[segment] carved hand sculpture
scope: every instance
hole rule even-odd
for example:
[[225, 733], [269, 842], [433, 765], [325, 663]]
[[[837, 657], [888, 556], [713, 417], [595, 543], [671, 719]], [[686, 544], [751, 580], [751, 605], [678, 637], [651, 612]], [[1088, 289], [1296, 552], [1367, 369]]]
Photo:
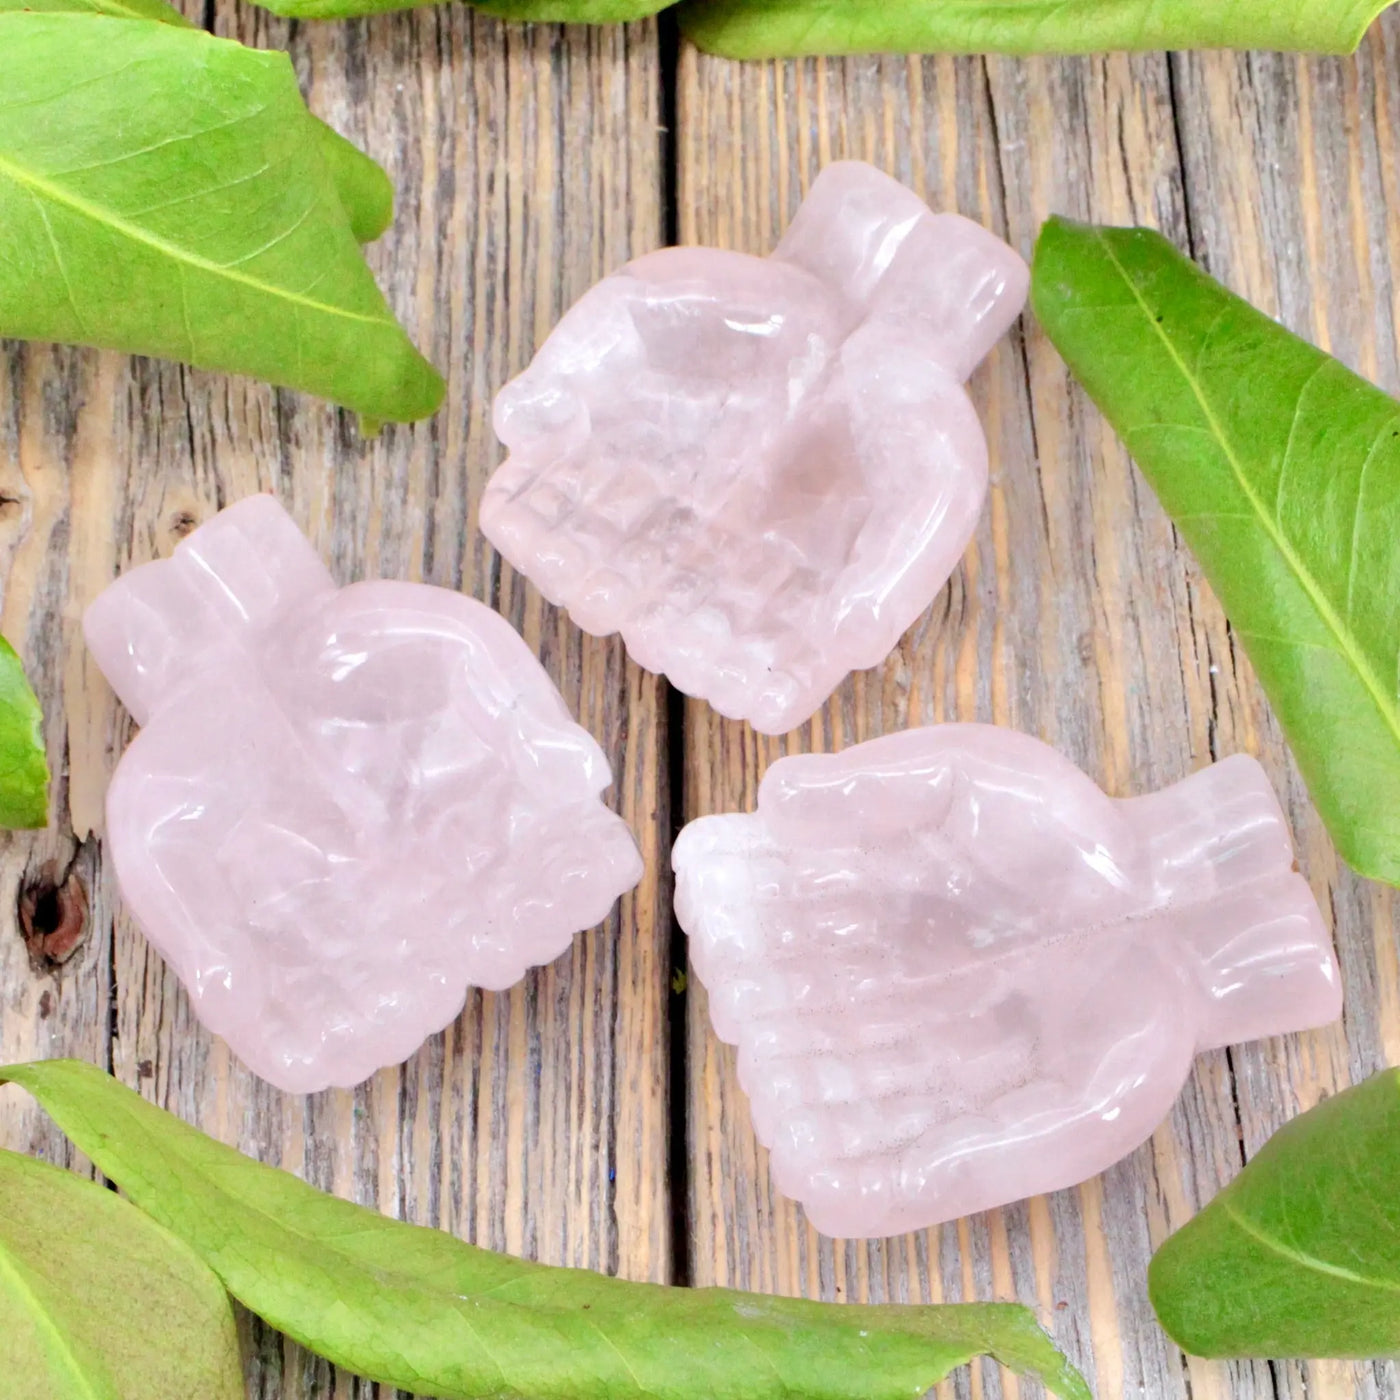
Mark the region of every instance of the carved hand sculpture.
[[511, 454], [489, 482], [480, 510], [481, 528], [503, 554], [591, 634], [621, 633], [634, 660], [724, 713], [770, 733], [783, 733], [809, 718], [850, 670], [877, 666], [943, 586], [968, 544], [984, 499], [988, 472], [986, 439], [962, 383], [1023, 308], [1029, 272], [1014, 251], [981, 227], [955, 215], [934, 215], [912, 192], [865, 164], [827, 166], [772, 258], [701, 248], [672, 248], [644, 256], [598, 284], [564, 317], [526, 372], [498, 395], [494, 425]]
[[109, 791], [107, 840], [122, 892], [136, 921], [183, 981], [197, 1015], [257, 1073], [286, 1090], [354, 1085], [382, 1066], [399, 1062], [457, 1015], [469, 986], [500, 990], [567, 949], [575, 932], [599, 922], [641, 875], [640, 854], [626, 825], [597, 799], [612, 779], [604, 753], [571, 718], [547, 674], [508, 623], [478, 602], [444, 589], [401, 582], [363, 582], [339, 590], [312, 548], [271, 496], [257, 496], [226, 509], [183, 541], [171, 559], [132, 569], [92, 603], [84, 622], [89, 648], [142, 730], [122, 758]]
[[1245, 755], [1224, 760], [1155, 795], [1112, 801], [1073, 765], [1033, 737], [989, 726], [952, 724], [891, 735], [833, 755], [790, 757], [776, 762], [761, 783], [757, 814], [702, 817], [685, 828], [675, 846], [676, 905], [719, 1037], [738, 1046], [739, 1075], [780, 1191], [801, 1201], [818, 1230], [846, 1237], [903, 1233], [1085, 1180], [1138, 1147], [1167, 1114], [1198, 1050], [1325, 1024], [1340, 1015], [1340, 981], [1328, 934], [1308, 885], [1296, 871], [1285, 821], [1261, 767]]

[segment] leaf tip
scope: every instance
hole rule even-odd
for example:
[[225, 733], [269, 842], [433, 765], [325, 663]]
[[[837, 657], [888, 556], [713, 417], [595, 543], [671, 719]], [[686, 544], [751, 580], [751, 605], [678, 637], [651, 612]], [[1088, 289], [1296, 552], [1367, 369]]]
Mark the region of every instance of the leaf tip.
[[1031, 305], [1039, 316], [1042, 306], [1050, 302], [1052, 291], [1058, 301], [1069, 290], [1061, 270], [1065, 257], [1095, 233], [1094, 226], [1060, 215], [1051, 215], [1044, 223], [1037, 237], [1032, 256]]

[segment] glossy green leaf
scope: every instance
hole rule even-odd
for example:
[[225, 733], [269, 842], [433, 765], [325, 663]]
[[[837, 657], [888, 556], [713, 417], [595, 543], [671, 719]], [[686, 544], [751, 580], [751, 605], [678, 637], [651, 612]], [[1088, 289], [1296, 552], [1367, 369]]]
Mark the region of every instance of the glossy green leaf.
[[0, 1076], [31, 1091], [69, 1136], [148, 1213], [188, 1243], [246, 1306], [297, 1340], [348, 1369], [409, 1391], [474, 1400], [918, 1400], [948, 1372], [984, 1352], [1019, 1370], [1038, 1372], [1065, 1400], [1088, 1400], [1088, 1390], [1024, 1308], [1015, 1305], [855, 1306], [629, 1283], [581, 1271], [540, 1266], [466, 1245], [446, 1233], [396, 1222], [317, 1191], [286, 1173], [254, 1162], [178, 1121], [95, 1068], [71, 1060], [0, 1069]]
[[688, 0], [681, 10], [681, 27], [704, 50], [738, 59], [875, 52], [1062, 53], [1189, 48], [1251, 48], [1344, 53], [1356, 48], [1369, 25], [1392, 0], [837, 0]]
[[1340, 1358], [1392, 1356], [1400, 1352], [1400, 1071], [1390, 1070], [1333, 1097], [1285, 1125], [1233, 1182], [1156, 1253], [1149, 1270], [1150, 1297], [1164, 1328], [1187, 1352], [1208, 1357]]
[[23, 11], [34, 13], [77, 13], [114, 18], [150, 20], [188, 28], [194, 27], [182, 13], [164, 0], [0, 0], [0, 13]]
[[353, 235], [361, 244], [375, 241], [386, 231], [392, 221], [394, 209], [394, 188], [386, 172], [355, 145], [319, 119], [312, 117], [312, 127], [341, 202], [349, 218]]
[[[313, 116], [312, 128], [350, 221], [357, 242], [370, 243], [382, 235], [393, 219], [394, 186], [382, 168], [355, 145]], [[183, 14], [164, 0], [0, 0], [0, 14], [10, 11], [28, 11], [38, 13], [81, 13], [119, 18], [146, 19], [187, 28], [193, 27]]]
[[676, 0], [472, 0], [473, 7], [507, 20], [539, 22], [537, 24], [620, 24], [627, 20], [640, 20], [672, 5]]
[[[0, 335], [92, 345], [183, 360], [203, 367], [244, 373], [317, 394], [379, 420], [410, 420], [431, 413], [442, 399], [443, 381], [412, 347], [374, 283], [354, 237], [382, 219], [382, 190], [366, 196], [365, 172], [325, 159], [330, 141], [309, 122], [287, 56], [243, 47], [194, 29], [71, 12], [40, 14], [0, 11], [0, 240]], [[355, 211], [353, 220], [340, 201], [344, 191]]]
[[0, 636], [0, 827], [14, 829], [43, 828], [47, 823], [47, 806], [49, 774], [43, 737], [41, 707], [24, 673], [22, 662], [8, 642]]
[[595, 24], [617, 23], [647, 17], [669, 7], [675, 0], [472, 0], [474, 7], [502, 18], [519, 22], [545, 22]]
[[243, 1400], [244, 1386], [231, 1304], [220, 1282], [186, 1245], [112, 1192], [65, 1171], [7, 1151], [0, 1152], [0, 1375], [8, 1400]]
[[[650, 16], [669, 6], [675, 0], [471, 0], [473, 7], [505, 19], [521, 22], [598, 24], [625, 22]], [[314, 19], [336, 19], [418, 7], [434, 0], [258, 0], [264, 7], [286, 17]]]
[[1227, 291], [1153, 232], [1130, 229], [1100, 229], [1052, 219], [1043, 232], [1035, 256], [1032, 299], [1041, 323], [1089, 394], [1119, 433], [1208, 575], [1273, 704], [1316, 803], [1341, 853], [1364, 875], [1400, 884], [1400, 531], [1400, 404]]

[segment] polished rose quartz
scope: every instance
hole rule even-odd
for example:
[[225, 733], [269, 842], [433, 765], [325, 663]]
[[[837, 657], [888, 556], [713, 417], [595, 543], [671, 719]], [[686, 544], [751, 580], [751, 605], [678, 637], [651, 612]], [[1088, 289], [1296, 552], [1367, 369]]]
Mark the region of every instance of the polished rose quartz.
[[633, 658], [721, 712], [770, 733], [786, 732], [812, 715], [850, 670], [878, 665], [943, 586], [966, 547], [985, 498], [987, 443], [962, 383], [1022, 310], [1029, 276], [1018, 254], [981, 227], [955, 215], [934, 215], [912, 192], [864, 163], [839, 163], [822, 172], [777, 251], [768, 259], [707, 248], [674, 248], [644, 256], [598, 284], [565, 316], [528, 369], [497, 398], [494, 425], [511, 454], [487, 484], [480, 525], [499, 550], [590, 633], [621, 633]]
[[405, 1057], [457, 1015], [469, 986], [500, 990], [567, 949], [575, 932], [598, 922], [642, 874], [639, 852], [625, 824], [598, 801], [611, 776], [599, 746], [573, 722], [547, 674], [508, 623], [478, 602], [444, 589], [401, 582], [363, 582], [339, 590], [319, 558], [272, 496], [240, 501], [191, 534], [168, 561], [137, 567], [105, 591], [85, 614], [86, 638], [100, 666], [142, 729], [119, 764], [108, 798], [107, 841], [122, 891], [136, 921], [183, 981], [198, 1016], [258, 1074], [288, 1091], [350, 1085]]
[[780, 1191], [801, 1201], [818, 1230], [841, 1237], [898, 1234], [1083, 1181], [1139, 1146], [1167, 1114], [1198, 1050], [1324, 1024], [1340, 1015], [1340, 981], [1328, 934], [1307, 883], [1295, 871], [1287, 826], [1261, 767], [1248, 756], [1228, 758], [1155, 795], [1113, 801], [1067, 760], [1028, 735], [981, 725], [947, 725], [891, 735], [832, 756], [786, 757], [762, 781], [757, 814], [702, 817], [685, 828], [675, 847], [676, 907], [720, 1037], [737, 1045], [739, 1075]]

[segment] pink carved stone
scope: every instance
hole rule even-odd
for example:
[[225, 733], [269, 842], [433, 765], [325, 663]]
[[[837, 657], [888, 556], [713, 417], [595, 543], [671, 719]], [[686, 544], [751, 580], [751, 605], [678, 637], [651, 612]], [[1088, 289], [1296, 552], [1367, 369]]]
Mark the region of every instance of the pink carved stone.
[[962, 383], [1022, 310], [1029, 280], [1025, 264], [1009, 246], [966, 218], [932, 212], [912, 192], [866, 164], [827, 166], [771, 258], [705, 248], [670, 248], [642, 257], [595, 286], [564, 317], [525, 373], [502, 391], [495, 404], [495, 429], [511, 453], [488, 483], [479, 514], [482, 529], [507, 559], [591, 634], [621, 633], [634, 660], [765, 733], [784, 733], [812, 715], [849, 671], [879, 665], [946, 582], [972, 535], [986, 493], [987, 443]]
[[685, 828], [675, 846], [676, 905], [719, 1037], [738, 1046], [739, 1076], [780, 1191], [803, 1202], [814, 1226], [830, 1235], [864, 1237], [903, 1233], [1083, 1181], [1138, 1147], [1167, 1115], [1198, 1050], [1325, 1024], [1340, 1015], [1340, 980], [1328, 934], [1307, 882], [1295, 871], [1287, 825], [1260, 765], [1244, 755], [1222, 761], [1155, 795], [1113, 801], [1072, 764], [1032, 737], [989, 726], [953, 724], [893, 734], [831, 756], [785, 757], [762, 781], [756, 814], [702, 817]]
[[444, 589], [402, 582], [362, 582], [341, 589], [275, 499], [256, 495], [225, 510], [183, 540], [171, 559], [130, 570], [94, 602], [83, 619], [88, 646], [141, 729], [117, 767], [107, 799], [107, 840], [122, 892], [138, 925], [180, 976], [198, 1017], [262, 1077], [291, 1092], [357, 1084], [380, 1067], [402, 1061], [460, 1012], [469, 985], [498, 991], [567, 950], [574, 932], [597, 923], [643, 873], [638, 849], [626, 825], [598, 800], [612, 779], [605, 755], [572, 718], [546, 673], [508, 622], [472, 599]]

